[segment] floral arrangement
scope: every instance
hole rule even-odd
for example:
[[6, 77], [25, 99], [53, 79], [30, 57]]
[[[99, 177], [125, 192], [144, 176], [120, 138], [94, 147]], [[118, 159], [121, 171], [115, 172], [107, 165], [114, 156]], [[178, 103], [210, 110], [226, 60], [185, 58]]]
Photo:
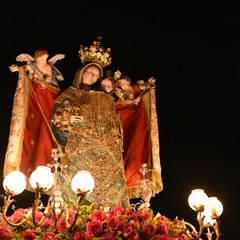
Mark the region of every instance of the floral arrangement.
[[30, 208], [26, 209], [20, 208], [14, 211], [14, 213], [6, 219], [17, 225], [20, 221], [24, 222], [18, 226], [14, 226], [7, 224], [2, 215], [0, 217], [0, 239], [3, 240], [41, 240], [56, 240], [60, 239], [67, 240], [119, 240], [123, 239], [134, 240], [187, 240], [188, 238], [182, 221], [176, 219], [173, 221], [162, 215], [158, 214], [155, 215], [151, 209], [142, 209], [138, 211], [134, 211], [133, 209], [127, 210], [120, 206], [110, 207], [100, 207], [96, 208], [93, 204], [88, 205], [81, 205], [78, 213], [78, 217], [76, 222], [71, 230], [69, 230], [68, 225], [73, 223], [76, 212], [72, 207], [58, 216], [57, 221], [54, 221], [54, 218], [47, 214], [43, 219], [44, 213], [38, 209], [35, 213], [35, 225], [30, 212], [33, 210]]

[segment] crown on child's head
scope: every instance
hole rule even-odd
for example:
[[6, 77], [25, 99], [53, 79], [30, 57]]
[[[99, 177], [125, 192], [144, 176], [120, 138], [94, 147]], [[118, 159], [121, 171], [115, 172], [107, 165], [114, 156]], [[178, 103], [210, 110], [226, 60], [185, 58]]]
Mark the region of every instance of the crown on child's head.
[[111, 64], [112, 57], [111, 57], [110, 53], [111, 49], [109, 48], [105, 49], [101, 46], [101, 42], [100, 41], [102, 37], [100, 36], [98, 36], [96, 41], [94, 41], [90, 47], [85, 47], [82, 45], [80, 45], [79, 56], [83, 64], [90, 62], [96, 63], [100, 65], [101, 67], [105, 67]]
[[122, 74], [118, 69], [117, 71], [115, 71], [113, 76], [115, 81], [117, 81], [120, 77], [121, 79]]
[[115, 82], [119, 82], [121, 80], [125, 80], [131, 82], [131, 78], [129, 76], [125, 75], [124, 75], [118, 70], [114, 72], [113, 77], [113, 78]]

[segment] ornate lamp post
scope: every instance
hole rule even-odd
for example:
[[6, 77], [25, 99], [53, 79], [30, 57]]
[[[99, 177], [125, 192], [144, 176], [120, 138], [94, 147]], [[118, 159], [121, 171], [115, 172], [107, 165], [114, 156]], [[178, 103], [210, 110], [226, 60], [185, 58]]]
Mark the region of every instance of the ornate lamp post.
[[192, 239], [199, 239], [203, 235], [205, 230], [208, 231], [204, 234], [206, 235], [208, 240], [212, 240], [215, 235], [216, 238], [214, 239], [219, 240], [221, 235], [221, 234], [219, 230], [219, 218], [223, 211], [223, 206], [221, 202], [216, 198], [218, 197], [208, 197], [204, 190], [200, 189], [194, 189], [189, 196], [188, 199], [189, 206], [197, 213], [197, 219], [199, 226], [199, 231], [196, 231], [196, 230], [193, 225], [189, 224], [190, 223], [185, 222], [186, 226], [190, 228], [192, 230], [188, 232]]
[[[59, 173], [56, 167], [54, 173], [51, 172], [51, 168], [44, 166], [40, 166], [35, 170], [33, 171], [30, 177], [30, 183], [35, 192], [35, 197], [33, 207], [26, 213], [24, 217], [21, 221], [16, 223], [11, 221], [7, 215], [7, 212], [11, 204], [16, 201], [13, 198], [13, 197], [23, 192], [26, 186], [26, 178], [24, 174], [18, 171], [14, 171], [5, 177], [3, 184], [4, 189], [6, 194], [3, 198], [4, 202], [2, 209], [3, 218], [8, 224], [15, 227], [20, 226], [28, 219], [32, 216], [32, 220], [35, 226], [37, 225], [41, 225], [46, 217], [50, 215], [53, 220], [51, 227], [55, 227], [62, 213], [66, 211], [66, 225], [69, 231], [71, 231], [76, 223], [82, 200], [86, 197], [86, 195], [94, 189], [94, 181], [91, 175], [88, 171], [83, 170], [78, 172], [73, 178], [71, 184], [72, 189], [78, 197], [76, 209], [74, 218], [71, 224], [69, 222], [68, 210], [67, 206], [63, 206], [63, 202], [61, 198], [61, 189], [57, 186], [53, 185], [58, 183], [58, 175]], [[46, 206], [43, 205], [41, 199], [41, 195], [46, 192], [50, 190], [54, 186], [50, 200]], [[36, 221], [36, 211], [42, 211], [43, 215], [39, 222]]]

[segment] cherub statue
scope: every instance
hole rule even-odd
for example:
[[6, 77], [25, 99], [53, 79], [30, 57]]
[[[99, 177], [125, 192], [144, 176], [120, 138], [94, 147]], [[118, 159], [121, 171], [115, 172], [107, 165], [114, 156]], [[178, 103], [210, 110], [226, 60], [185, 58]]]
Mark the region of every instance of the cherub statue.
[[123, 75], [118, 69], [114, 74], [114, 78], [116, 82], [116, 87], [115, 91], [116, 91], [119, 98], [119, 103], [124, 105], [133, 104], [137, 104], [141, 101], [141, 97], [150, 86], [153, 87], [155, 83], [155, 79], [153, 77], [149, 78], [147, 82], [143, 80], [139, 80], [135, 83], [137, 84], [132, 85], [132, 81], [130, 77], [126, 75]]
[[[19, 54], [16, 58], [16, 60], [20, 62], [26, 62], [25, 68], [29, 75], [29, 76], [39, 80], [43, 83], [47, 83], [51, 84], [55, 86], [58, 86], [57, 80], [62, 82], [63, 78], [63, 77], [59, 70], [53, 65], [59, 60], [63, 59], [66, 56], [63, 54], [57, 54], [48, 60], [49, 54], [47, 50], [43, 49], [37, 49], [35, 52], [34, 57], [26, 53]], [[16, 64], [12, 64], [14, 65], [9, 66], [10, 71], [13, 72], [19, 71], [19, 66]]]

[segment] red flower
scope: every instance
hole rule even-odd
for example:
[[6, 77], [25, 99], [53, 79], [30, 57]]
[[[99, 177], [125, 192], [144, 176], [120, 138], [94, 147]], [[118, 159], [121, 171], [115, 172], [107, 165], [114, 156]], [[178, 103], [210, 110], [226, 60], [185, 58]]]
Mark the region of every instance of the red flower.
[[44, 235], [42, 240], [57, 240], [58, 239], [54, 233], [52, 232], [46, 232]]
[[106, 217], [106, 215], [103, 211], [99, 210], [96, 210], [96, 211], [90, 214], [90, 216], [89, 216], [92, 221], [95, 220], [103, 221]]
[[160, 220], [166, 222], [170, 222], [170, 219], [164, 216], [165, 215], [161, 215], [159, 216], [155, 219]]
[[102, 235], [101, 240], [115, 240], [115, 237], [110, 233], [106, 233]]
[[122, 224], [118, 217], [114, 216], [109, 216], [107, 220], [107, 228], [111, 229], [112, 230], [116, 233], [116, 232], [121, 230], [122, 226]]
[[101, 221], [97, 220], [93, 220], [92, 222], [88, 222], [86, 225], [86, 229], [89, 234], [92, 235], [96, 236], [97, 235], [101, 233], [103, 228], [103, 225]]
[[67, 230], [66, 221], [66, 219], [65, 218], [61, 218], [57, 223], [57, 228], [58, 232], [63, 232]]
[[34, 240], [36, 237], [36, 231], [34, 230], [26, 230], [23, 235], [23, 239], [26, 240]]
[[73, 237], [72, 240], [90, 240], [90, 236], [89, 233], [85, 232], [85, 233], [76, 232]]
[[173, 238], [169, 236], [164, 234], [165, 235], [156, 235], [154, 238], [154, 240], [173, 240]]
[[159, 221], [156, 226], [156, 233], [159, 234], [163, 234], [168, 235], [170, 227], [170, 222], [160, 221]]
[[8, 235], [10, 234], [10, 229], [8, 227], [4, 226], [3, 226], [1, 227], [0, 228], [0, 239], [3, 240], [9, 240], [12, 238]]
[[118, 216], [122, 215], [126, 215], [127, 214], [127, 210], [125, 209], [121, 206], [115, 206], [113, 207], [112, 207], [110, 211], [110, 215]]
[[129, 239], [135, 236], [136, 234], [134, 230], [134, 226], [131, 224], [124, 224], [122, 227], [122, 234], [123, 234], [125, 238]]
[[187, 240], [187, 236], [184, 234], [180, 235], [182, 236], [178, 236], [173, 239], [175, 240]]
[[152, 217], [150, 216], [152, 216], [150, 212], [146, 210], [142, 210], [138, 212], [137, 213], [137, 217], [139, 220], [140, 221], [144, 221], [150, 218]]
[[132, 220], [137, 221], [138, 220], [138, 216], [136, 212], [135, 212], [131, 209], [127, 211], [127, 214]]
[[141, 233], [140, 234], [142, 238], [147, 238], [147, 239], [153, 236], [155, 232], [154, 226], [150, 224], [147, 224], [143, 223], [142, 225], [141, 223], [140, 229]]

